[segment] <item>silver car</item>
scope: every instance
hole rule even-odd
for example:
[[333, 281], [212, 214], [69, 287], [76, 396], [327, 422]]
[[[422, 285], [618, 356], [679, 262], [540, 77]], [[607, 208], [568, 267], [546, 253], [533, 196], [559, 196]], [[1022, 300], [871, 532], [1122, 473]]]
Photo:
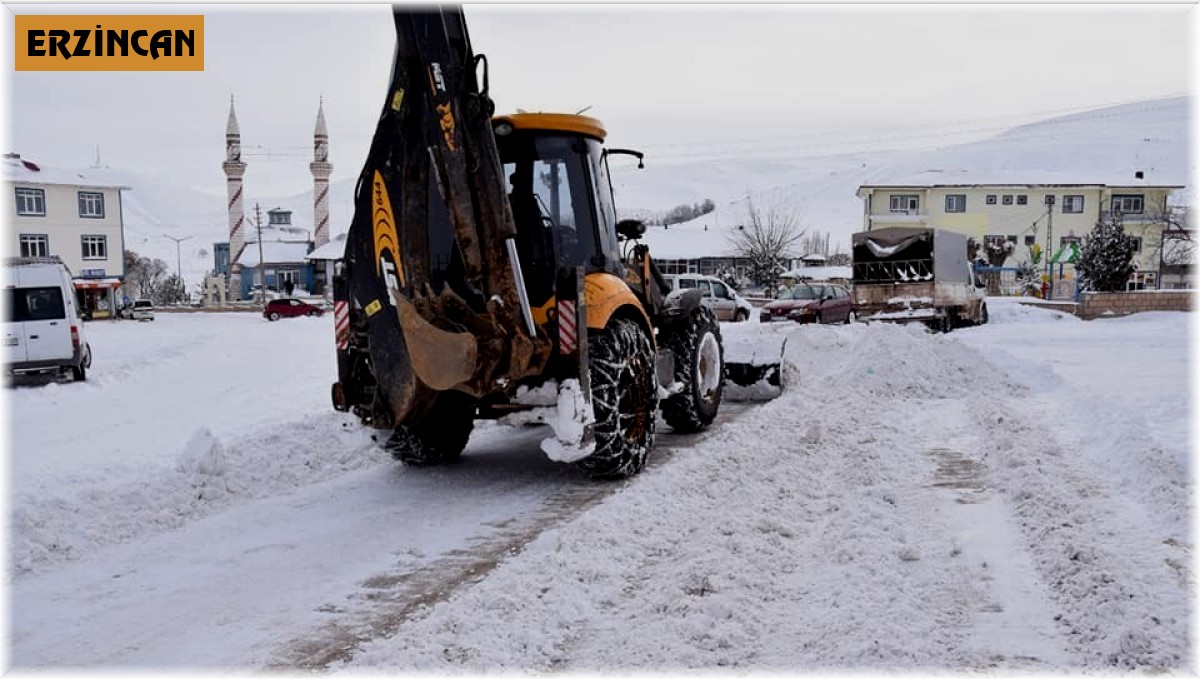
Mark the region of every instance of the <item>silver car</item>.
[[712, 310], [718, 321], [740, 322], [748, 320], [754, 307], [732, 288], [716, 277], [697, 274], [675, 274], [665, 276], [673, 290], [699, 288], [703, 294], [703, 304]]

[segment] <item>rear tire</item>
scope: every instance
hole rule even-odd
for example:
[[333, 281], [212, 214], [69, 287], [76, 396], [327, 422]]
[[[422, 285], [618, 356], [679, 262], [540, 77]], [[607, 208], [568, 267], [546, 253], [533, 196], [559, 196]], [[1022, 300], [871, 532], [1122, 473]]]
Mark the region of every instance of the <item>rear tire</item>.
[[85, 344], [83, 354], [79, 366], [71, 366], [72, 377], [74, 381], [86, 381], [87, 377], [87, 370], [90, 366], [92, 361], [90, 348], [90, 344]]
[[748, 314], [743, 310], [737, 311], [733, 320], [735, 322], [744, 322], [748, 320]]
[[987, 308], [986, 304], [981, 304], [979, 318], [977, 325], [983, 325], [988, 323], [989, 317]]
[[273, 322], [279, 320], [280, 317], [278, 313], [274, 312], [273, 312], [268, 315], [269, 320]]
[[653, 345], [644, 330], [633, 320], [618, 318], [611, 321], [606, 328], [590, 335], [588, 347], [592, 402], [594, 417], [595, 452], [577, 463], [578, 467], [593, 478], [610, 479], [632, 476], [644, 468], [649, 451], [653, 444], [657, 395]]
[[846, 320], [846, 324], [853, 324], [856, 320], [856, 316], [854, 312], [850, 311], [847, 315]]
[[684, 385], [680, 391], [664, 400], [661, 407], [663, 418], [676, 432], [691, 433], [706, 429], [716, 417], [723, 394], [724, 376], [723, 350], [719, 326], [709, 310], [701, 307], [695, 310], [685, 325], [664, 333], [664, 345], [670, 349], [675, 358], [674, 380]]
[[447, 391], [439, 394], [433, 408], [425, 416], [414, 421], [397, 426], [384, 446], [397, 459], [404, 463], [419, 466], [431, 466], [449, 463], [457, 460], [468, 442], [473, 426], [476, 405], [474, 399], [460, 392]]

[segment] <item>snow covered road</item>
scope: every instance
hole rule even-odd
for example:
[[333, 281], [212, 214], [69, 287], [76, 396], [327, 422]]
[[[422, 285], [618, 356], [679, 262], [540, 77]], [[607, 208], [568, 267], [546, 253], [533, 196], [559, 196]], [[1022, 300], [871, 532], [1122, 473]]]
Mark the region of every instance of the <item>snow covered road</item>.
[[[461, 464], [442, 469], [407, 469], [392, 462], [351, 419], [330, 411], [326, 401], [333, 370], [328, 318], [273, 324], [240, 315], [161, 316], [154, 324], [90, 324], [98, 361], [89, 384], [12, 389], [11, 661], [18, 667], [263, 668], [461, 672], [492, 670], [972, 670], [1180, 669], [1189, 659], [1190, 531], [1188, 346], [1190, 313], [1089, 322], [996, 300], [990, 325], [939, 336], [903, 326], [722, 326], [734, 343], [786, 332], [788, 391], [774, 402], [735, 409], [707, 435], [666, 447], [642, 476], [620, 484], [596, 484], [536, 453], [543, 431], [481, 424]], [[202, 474], [185, 453], [190, 439], [203, 426], [220, 442], [219, 474]], [[62, 405], [90, 414], [63, 419]]]

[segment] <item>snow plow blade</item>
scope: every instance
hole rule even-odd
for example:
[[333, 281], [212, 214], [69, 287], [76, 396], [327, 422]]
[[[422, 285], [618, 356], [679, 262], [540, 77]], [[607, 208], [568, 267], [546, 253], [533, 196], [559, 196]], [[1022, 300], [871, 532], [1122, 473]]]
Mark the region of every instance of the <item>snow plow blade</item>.
[[784, 384], [782, 363], [786, 336], [755, 336], [754, 342], [732, 342], [725, 347], [725, 381], [724, 398], [730, 401], [763, 401], [775, 399], [783, 392]]

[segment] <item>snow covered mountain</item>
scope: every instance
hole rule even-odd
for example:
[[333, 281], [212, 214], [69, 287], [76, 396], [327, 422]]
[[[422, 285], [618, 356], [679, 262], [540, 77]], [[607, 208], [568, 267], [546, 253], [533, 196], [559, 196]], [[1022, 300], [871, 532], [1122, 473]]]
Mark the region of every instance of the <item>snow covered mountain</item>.
[[[613, 163], [614, 188], [624, 216], [641, 216], [709, 198], [717, 202], [717, 211], [683, 224], [651, 227], [646, 239], [658, 257], [689, 257], [726, 252], [728, 230], [746, 221], [746, 196], [765, 209], [777, 209], [793, 216], [801, 228], [831, 235], [832, 247], [846, 249], [850, 233], [860, 229], [862, 206], [854, 191], [862, 184], [889, 182], [953, 183], [988, 183], [997, 181], [1118, 183], [1142, 169], [1148, 182], [1189, 184], [1188, 125], [1190, 97], [1173, 97], [1098, 109], [1016, 127], [981, 141], [917, 150], [869, 150], [847, 154], [780, 158], [779, 149], [758, 155], [731, 153], [723, 160], [719, 149], [703, 159], [657, 163], [648, 155], [645, 170]], [[125, 195], [126, 248], [175, 264], [175, 243], [162, 236], [193, 237], [179, 246], [184, 275], [191, 285], [212, 267], [212, 243], [228, 240], [223, 176], [216, 172], [203, 191], [174, 185], [170, 178], [114, 169], [113, 177], [134, 188]], [[277, 207], [293, 210], [293, 222], [301, 227], [312, 222], [312, 193], [308, 186], [289, 196], [254, 196], [254, 173], [246, 173], [246, 209], [251, 215], [256, 201], [264, 211]], [[359, 168], [337, 168], [331, 187], [331, 237], [346, 231], [353, 215], [353, 190]]]
[[[794, 217], [800, 229], [831, 234], [832, 247], [847, 250], [850, 234], [861, 229], [863, 207], [855, 192], [859, 185], [875, 183], [1082, 183], [1133, 184], [1135, 171], [1144, 171], [1146, 184], [1189, 185], [1188, 131], [1189, 97], [1175, 97], [1104, 108], [1020, 126], [981, 141], [916, 151], [866, 152], [849, 155], [802, 157], [789, 162], [772, 161], [773, 173], [764, 176], [742, 171], [744, 162], [725, 164], [711, 161], [653, 169], [651, 161], [639, 177], [614, 169], [618, 194], [650, 206], [655, 199], [664, 206], [711, 197], [718, 203], [718, 210], [683, 224], [650, 227], [645, 239], [658, 257], [687, 258], [728, 253], [728, 231], [747, 220], [747, 195], [760, 209], [774, 209]], [[686, 179], [698, 192], [688, 195], [672, 192]]]

